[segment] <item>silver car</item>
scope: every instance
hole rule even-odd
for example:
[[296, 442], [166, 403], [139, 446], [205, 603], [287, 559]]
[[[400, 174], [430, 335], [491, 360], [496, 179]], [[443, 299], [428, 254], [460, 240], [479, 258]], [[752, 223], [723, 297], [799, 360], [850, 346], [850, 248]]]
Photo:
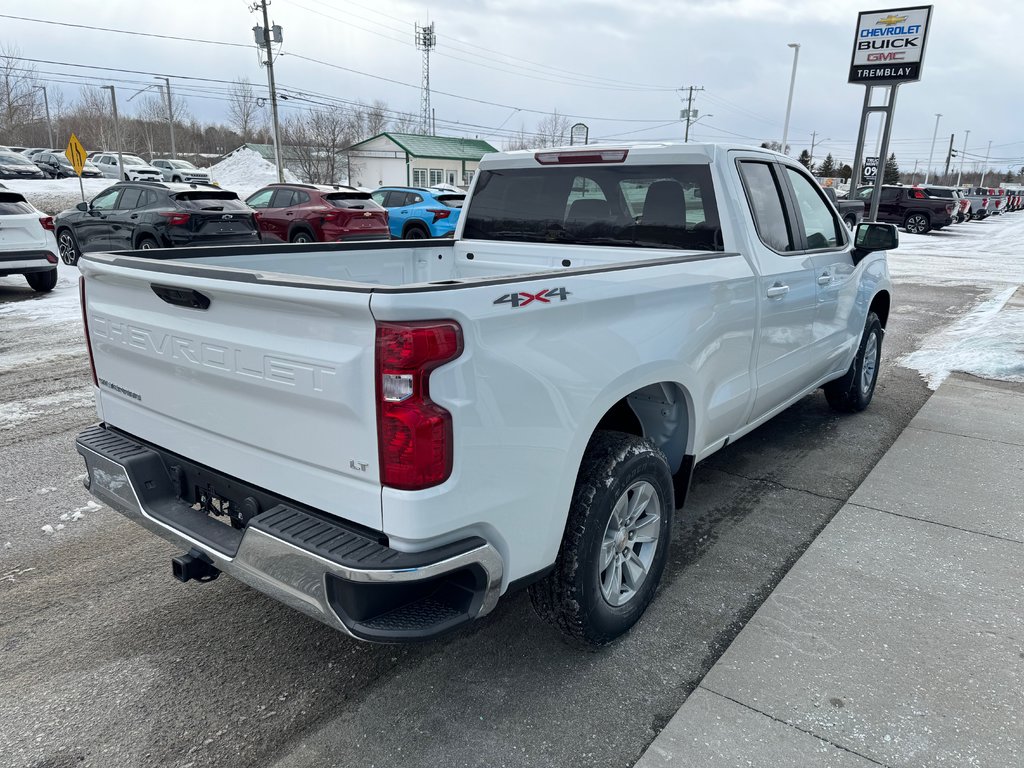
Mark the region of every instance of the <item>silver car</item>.
[[210, 172], [205, 169], [199, 169], [188, 160], [166, 159], [157, 159], [152, 162], [153, 166], [159, 169], [165, 181], [190, 183], [194, 182], [208, 184], [212, 181]]

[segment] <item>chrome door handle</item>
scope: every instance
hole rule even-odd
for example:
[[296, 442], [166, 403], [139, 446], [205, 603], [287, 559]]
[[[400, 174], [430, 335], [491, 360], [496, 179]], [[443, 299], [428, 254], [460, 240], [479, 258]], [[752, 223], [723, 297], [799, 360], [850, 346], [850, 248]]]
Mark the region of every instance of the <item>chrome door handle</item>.
[[788, 285], [784, 285], [777, 283], [767, 289], [766, 294], [767, 298], [779, 298], [787, 294], [790, 289]]
[[826, 273], [827, 274], [823, 274], [817, 278], [817, 284], [822, 286], [826, 286], [832, 282], [832, 279], [830, 275]]

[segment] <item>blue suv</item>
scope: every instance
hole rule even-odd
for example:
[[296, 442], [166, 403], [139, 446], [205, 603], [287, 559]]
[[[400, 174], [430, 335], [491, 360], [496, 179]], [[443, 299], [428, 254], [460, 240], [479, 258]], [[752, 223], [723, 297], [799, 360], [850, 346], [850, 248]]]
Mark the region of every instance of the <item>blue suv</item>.
[[457, 193], [434, 189], [410, 187], [382, 187], [371, 193], [372, 199], [388, 210], [392, 238], [415, 239], [453, 237], [465, 197], [465, 193]]

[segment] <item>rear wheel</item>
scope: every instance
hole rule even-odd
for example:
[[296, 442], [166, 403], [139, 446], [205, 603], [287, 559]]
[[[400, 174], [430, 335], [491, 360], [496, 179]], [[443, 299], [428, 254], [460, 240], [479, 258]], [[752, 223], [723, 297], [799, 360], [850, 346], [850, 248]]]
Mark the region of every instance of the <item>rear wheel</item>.
[[156, 240], [153, 237], [145, 236], [140, 238], [137, 245], [137, 249], [142, 250], [147, 250], [156, 249], [160, 247]]
[[80, 253], [77, 241], [70, 229], [62, 229], [57, 232], [58, 251], [61, 258], [68, 265], [75, 266], [79, 259]]
[[848, 214], [844, 217], [844, 221], [848, 229], [852, 231], [856, 226], [857, 221], [855, 214]]
[[314, 242], [312, 235], [308, 232], [304, 230], [300, 230], [293, 233], [290, 239], [290, 243], [310, 243]]
[[42, 272], [27, 273], [25, 277], [29, 285], [34, 291], [42, 293], [49, 292], [56, 286], [58, 278], [58, 271], [55, 266], [53, 269]]
[[413, 225], [408, 227], [404, 235], [404, 239], [425, 239], [429, 238], [429, 233], [421, 225]]
[[829, 405], [835, 410], [843, 412], [859, 412], [867, 408], [873, 396], [879, 370], [881, 347], [883, 333], [879, 318], [874, 312], [869, 312], [860, 344], [852, 365], [843, 377], [824, 385], [824, 392]]
[[927, 215], [919, 213], [912, 213], [907, 216], [905, 220], [904, 227], [908, 233], [917, 234], [925, 234], [931, 229], [931, 225]]
[[579, 471], [562, 544], [552, 573], [530, 587], [531, 602], [538, 614], [574, 640], [593, 646], [605, 645], [632, 628], [655, 595], [667, 558], [674, 500], [669, 466], [663, 454], [648, 440], [621, 432], [597, 431], [591, 439]]

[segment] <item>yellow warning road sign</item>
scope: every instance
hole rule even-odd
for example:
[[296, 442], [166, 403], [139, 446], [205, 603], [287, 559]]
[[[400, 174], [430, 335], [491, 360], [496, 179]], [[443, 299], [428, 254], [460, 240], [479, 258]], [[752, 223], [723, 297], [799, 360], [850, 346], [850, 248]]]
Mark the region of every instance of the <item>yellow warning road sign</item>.
[[84, 147], [73, 133], [69, 140], [65, 153], [65, 155], [73, 167], [76, 173], [80, 178], [87, 159], [87, 154]]

